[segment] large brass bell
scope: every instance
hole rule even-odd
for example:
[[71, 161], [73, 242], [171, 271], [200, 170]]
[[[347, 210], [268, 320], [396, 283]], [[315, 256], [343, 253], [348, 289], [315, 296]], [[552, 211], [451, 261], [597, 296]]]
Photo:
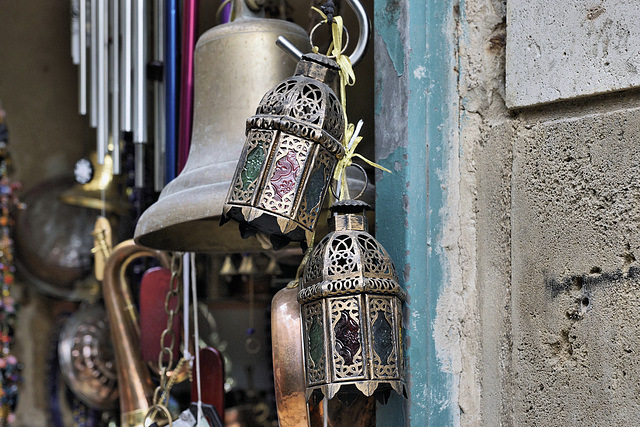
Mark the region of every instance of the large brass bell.
[[244, 241], [237, 239], [235, 230], [218, 226], [224, 201], [244, 144], [246, 118], [250, 116], [266, 91], [287, 76], [291, 75], [296, 63], [275, 44], [278, 36], [284, 35], [301, 50], [310, 51], [310, 45], [307, 33], [298, 25], [282, 20], [262, 18], [264, 14], [251, 11], [243, 0], [234, 0], [235, 21], [209, 29], [198, 40], [194, 56], [194, 110], [192, 139], [188, 159], [183, 171], [163, 189], [158, 200], [142, 214], [135, 231], [135, 241], [142, 245], [158, 249], [218, 252], [238, 252], [262, 248], [256, 238]]

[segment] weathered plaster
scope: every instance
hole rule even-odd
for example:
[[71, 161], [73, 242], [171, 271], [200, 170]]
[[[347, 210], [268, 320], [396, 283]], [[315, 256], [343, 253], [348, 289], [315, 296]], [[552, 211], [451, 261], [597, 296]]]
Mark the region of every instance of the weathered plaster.
[[460, 425], [494, 425], [505, 420], [502, 414], [508, 388], [508, 368], [504, 356], [508, 356], [509, 315], [505, 307], [509, 297], [510, 265], [509, 213], [510, 203], [511, 149], [509, 137], [512, 125], [504, 103], [504, 64], [505, 2], [498, 0], [460, 1], [457, 32], [459, 116], [458, 157], [454, 172], [446, 181], [449, 188], [448, 206], [456, 214], [450, 218], [447, 230], [451, 244], [446, 246], [451, 248], [452, 276], [439, 303], [437, 321], [443, 319], [442, 330], [448, 340], [443, 342], [459, 363], [459, 389]]
[[[409, 292], [407, 323], [410, 396], [407, 412], [410, 425], [545, 425], [633, 425], [639, 412], [637, 379], [640, 369], [637, 359], [640, 274], [636, 259], [640, 250], [640, 203], [640, 150], [636, 143], [640, 134], [639, 92], [632, 90], [616, 95], [594, 96], [548, 106], [508, 111], [505, 104], [505, 60], [506, 2], [499, 0], [467, 0], [447, 5], [427, 4], [427, 49], [423, 63], [411, 63], [416, 41], [412, 9], [404, 44], [406, 71], [399, 77], [385, 38], [377, 37], [376, 88], [377, 159], [395, 173], [378, 175], [378, 234], [398, 264]], [[426, 138], [426, 152], [419, 144], [421, 131]], [[426, 229], [420, 224], [422, 208], [426, 213]], [[426, 172], [427, 182], [420, 180], [420, 166]], [[416, 188], [426, 188], [426, 201]], [[423, 237], [425, 250], [415, 243]], [[418, 94], [425, 89], [425, 105]], [[458, 79], [450, 87], [452, 74]], [[446, 26], [455, 20], [455, 29]]]
[[388, 55], [398, 76], [404, 74], [405, 67], [403, 46], [406, 42], [406, 32], [400, 29], [406, 28], [407, 20], [406, 3], [398, 0], [391, 0], [386, 2], [378, 1], [374, 3], [374, 11], [376, 23], [376, 32], [382, 39]]

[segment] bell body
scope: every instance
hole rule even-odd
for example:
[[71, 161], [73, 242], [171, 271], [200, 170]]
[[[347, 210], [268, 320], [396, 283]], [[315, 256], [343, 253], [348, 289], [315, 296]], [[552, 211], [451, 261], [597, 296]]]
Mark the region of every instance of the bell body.
[[[315, 395], [315, 400], [324, 396], [331, 400], [337, 393], [340, 398], [350, 393], [352, 397], [358, 391], [367, 396], [375, 396], [385, 402], [391, 389], [405, 395], [402, 343], [402, 312], [406, 293], [399, 285], [395, 268], [386, 251], [366, 230], [366, 216], [350, 213], [331, 217], [330, 232], [315, 247], [305, 268], [298, 297], [301, 307], [302, 325], [306, 371], [306, 398]], [[359, 204], [347, 206], [347, 210], [358, 209]]]
[[272, 244], [277, 248], [291, 241], [309, 241], [313, 232], [337, 162], [345, 153], [340, 142], [344, 131], [343, 108], [331, 87], [338, 76], [337, 63], [322, 55], [308, 54], [303, 56], [297, 67], [295, 75], [283, 81], [264, 96], [257, 109], [256, 114], [247, 120], [246, 141], [224, 207], [223, 220], [232, 219], [240, 223], [243, 237], [258, 232], [271, 236]]
[[192, 139], [188, 159], [182, 172], [163, 189], [157, 201], [142, 214], [135, 231], [135, 240], [140, 244], [157, 249], [220, 252], [242, 251], [252, 247], [260, 248], [258, 240], [242, 241], [228, 230], [218, 226], [224, 201], [244, 144], [245, 121], [252, 113], [265, 92], [294, 71], [296, 63], [274, 44], [278, 36], [284, 35], [303, 51], [310, 50], [308, 36], [301, 27], [287, 21], [262, 18], [249, 11], [243, 1], [236, 4], [242, 11], [233, 22], [216, 26], [204, 33], [198, 40], [194, 55], [194, 110]]

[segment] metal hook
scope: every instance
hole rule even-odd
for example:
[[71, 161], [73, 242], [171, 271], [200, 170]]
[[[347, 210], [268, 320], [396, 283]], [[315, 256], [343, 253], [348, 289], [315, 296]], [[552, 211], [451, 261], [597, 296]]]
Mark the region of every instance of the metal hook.
[[[368, 18], [362, 4], [357, 0], [346, 0], [349, 5], [353, 10], [357, 18], [359, 26], [359, 34], [358, 41], [354, 50], [349, 57], [351, 64], [355, 67], [363, 58], [367, 48], [370, 35], [370, 27]], [[276, 42], [277, 45], [296, 60], [300, 60], [304, 52], [302, 52], [287, 39], [283, 36], [279, 36]]]
[[358, 41], [354, 50], [349, 57], [351, 62], [354, 67], [362, 60], [366, 51], [368, 45], [370, 34], [370, 24], [365, 10], [359, 0], [347, 0], [347, 2], [354, 12], [357, 18], [359, 26], [359, 34]]

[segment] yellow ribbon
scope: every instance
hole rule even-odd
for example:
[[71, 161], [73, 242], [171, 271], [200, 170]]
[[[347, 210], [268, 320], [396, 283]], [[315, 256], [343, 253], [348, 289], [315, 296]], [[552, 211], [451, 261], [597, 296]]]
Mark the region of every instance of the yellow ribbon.
[[[352, 65], [348, 56], [342, 54], [342, 48], [343, 21], [341, 16], [334, 16], [332, 26], [332, 41], [328, 49], [327, 56], [333, 56], [340, 69], [339, 73], [340, 79], [340, 96], [345, 126], [345, 132], [341, 142], [345, 150], [345, 154], [343, 158], [339, 160], [334, 173], [333, 179], [339, 182], [340, 189], [339, 196], [339, 200], [344, 200], [349, 198], [349, 194], [345, 169], [352, 164], [352, 159], [356, 157], [362, 160], [371, 166], [382, 170], [391, 173], [391, 171], [355, 152], [355, 150], [363, 137], [356, 135], [355, 139], [353, 138], [356, 127], [348, 121], [346, 105], [346, 86], [353, 86], [356, 80]], [[328, 23], [328, 18], [320, 9], [313, 7], [311, 8], [321, 15], [324, 23]], [[313, 46], [313, 52], [318, 53], [319, 47]]]

